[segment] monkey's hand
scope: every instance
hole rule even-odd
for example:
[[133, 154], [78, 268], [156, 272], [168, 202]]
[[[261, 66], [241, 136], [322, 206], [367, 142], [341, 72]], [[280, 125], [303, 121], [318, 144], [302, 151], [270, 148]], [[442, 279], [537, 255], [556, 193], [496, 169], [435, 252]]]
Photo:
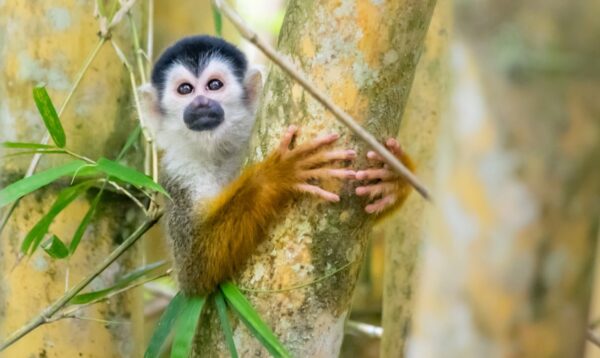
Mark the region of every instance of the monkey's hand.
[[325, 148], [336, 141], [340, 136], [337, 134], [331, 134], [320, 137], [302, 144], [292, 149], [290, 147], [294, 138], [298, 133], [298, 128], [295, 126], [290, 126], [281, 141], [278, 149], [273, 155], [275, 156], [274, 165], [279, 167], [281, 175], [292, 180], [293, 188], [298, 192], [311, 194], [328, 201], [336, 202], [340, 200], [339, 196], [316, 185], [312, 181], [334, 178], [341, 179], [354, 179], [356, 174], [354, 170], [343, 168], [335, 168], [331, 165], [338, 161], [342, 161], [353, 160], [356, 156], [355, 150], [326, 150]]
[[[356, 172], [356, 179], [363, 182], [355, 189], [356, 195], [363, 196], [368, 198], [368, 203], [365, 207], [365, 211], [370, 214], [381, 214], [388, 213], [401, 206], [410, 192], [411, 186], [398, 174], [389, 168], [384, 162], [383, 158], [374, 151], [369, 151], [366, 156], [375, 166]], [[395, 139], [391, 138], [386, 141], [385, 145], [409, 170], [414, 171], [415, 165], [408, 155], [404, 152], [398, 142]]]

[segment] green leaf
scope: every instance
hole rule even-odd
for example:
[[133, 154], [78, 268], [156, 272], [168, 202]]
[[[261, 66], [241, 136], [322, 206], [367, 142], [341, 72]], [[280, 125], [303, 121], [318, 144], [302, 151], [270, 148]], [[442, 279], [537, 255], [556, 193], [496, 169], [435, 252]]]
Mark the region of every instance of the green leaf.
[[158, 268], [165, 265], [166, 261], [159, 261], [154, 263], [143, 266], [124, 276], [113, 285], [105, 289], [85, 293], [77, 295], [68, 302], [71, 304], [83, 304], [103, 298], [113, 292], [126, 287], [131, 283]]
[[89, 208], [84, 217], [78, 226], [69, 245], [69, 254], [73, 255], [77, 248], [82, 238], [94, 215], [100, 200], [103, 193], [104, 188], [103, 186], [91, 203]]
[[232, 330], [227, 313], [227, 309], [225, 301], [222, 292], [219, 290], [217, 290], [214, 297], [215, 298], [215, 302], [220, 320], [221, 325], [231, 357], [234, 358], [238, 358], [237, 350], [233, 338], [233, 334]]
[[185, 305], [182, 310], [176, 323], [175, 332], [171, 353], [171, 358], [188, 358], [191, 352], [193, 340], [198, 322], [206, 299], [205, 297], [196, 297], [187, 297]]
[[65, 244], [54, 234], [50, 239], [43, 243], [42, 243], [41, 247], [52, 257], [58, 259], [63, 259], [69, 255], [69, 251]]
[[44, 144], [37, 143], [19, 142], [1, 142], [0, 145], [1, 147], [13, 149], [54, 149], [57, 147], [53, 146]]
[[91, 181], [87, 181], [77, 185], [63, 189], [58, 195], [50, 209], [48, 211], [36, 224], [29, 232], [26, 236], [21, 246], [21, 251], [25, 254], [33, 254], [48, 231], [51, 224], [58, 214], [63, 210], [81, 194], [87, 190], [94, 183]]
[[38, 153], [46, 155], [49, 154], [65, 154], [67, 153], [63, 150], [59, 149], [54, 150], [50, 149], [51, 150], [45, 149], [38, 149], [40, 150], [22, 151], [21, 151], [1, 156], [0, 158], [9, 158], [18, 156], [23, 155], [38, 154]]
[[63, 176], [70, 175], [76, 172], [80, 168], [86, 165], [86, 163], [77, 159], [64, 165], [43, 171], [18, 181], [9, 185], [0, 191], [0, 208], [54, 181]]
[[160, 318], [155, 328], [144, 356], [144, 358], [157, 358], [160, 356], [161, 350], [165, 342], [171, 331], [174, 324], [179, 316], [186, 301], [185, 297], [180, 291], [171, 301]]
[[126, 154], [129, 149], [138, 139], [141, 133], [141, 126], [138, 124], [134, 130], [130, 133], [125, 143], [117, 157], [117, 161], [121, 160], [125, 154]]
[[215, 34], [220, 37], [222, 37], [222, 15], [217, 7], [213, 4], [210, 6], [212, 7], [212, 11], [215, 29]]
[[33, 89], [33, 97], [39, 112], [51, 137], [56, 145], [61, 148], [65, 147], [66, 143], [66, 136], [55, 108], [44, 86], [38, 86]]
[[231, 283], [227, 282], [220, 285], [221, 291], [222, 291], [230, 306], [235, 310], [242, 321], [267, 350], [275, 357], [291, 357], [291, 356], [271, 330], [263, 321], [245, 297], [237, 287]]
[[100, 158], [97, 163], [97, 169], [111, 176], [128, 183], [141, 187], [150, 189], [161, 193], [168, 197], [169, 196], [165, 189], [146, 175], [136, 170], [105, 158]]

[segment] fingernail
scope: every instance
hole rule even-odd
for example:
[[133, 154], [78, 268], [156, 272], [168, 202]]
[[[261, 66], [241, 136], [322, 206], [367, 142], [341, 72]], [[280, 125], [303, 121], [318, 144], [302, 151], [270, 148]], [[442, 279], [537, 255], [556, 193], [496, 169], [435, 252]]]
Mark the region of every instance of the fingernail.
[[389, 139], [388, 139], [386, 144], [389, 146], [393, 146], [395, 143], [395, 139], [391, 138]]
[[365, 174], [364, 171], [357, 171], [355, 175], [356, 179], [361, 180], [362, 180]]
[[347, 169], [346, 174], [349, 179], [351, 179], [355, 178], [356, 174], [356, 172], [352, 170], [348, 170]]
[[373, 158], [375, 157], [375, 152], [371, 151], [370, 150], [367, 154], [367, 157], [372, 159]]
[[330, 137], [335, 139], [339, 138], [339, 134], [338, 133], [334, 133], [330, 135]]
[[347, 153], [349, 156], [353, 158], [356, 157], [356, 151], [354, 150], [348, 150]]

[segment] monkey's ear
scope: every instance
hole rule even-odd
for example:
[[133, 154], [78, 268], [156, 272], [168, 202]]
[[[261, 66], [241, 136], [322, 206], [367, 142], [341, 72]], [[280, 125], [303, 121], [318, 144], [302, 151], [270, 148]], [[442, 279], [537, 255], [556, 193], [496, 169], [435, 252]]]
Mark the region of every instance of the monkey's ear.
[[244, 80], [244, 87], [246, 92], [246, 96], [248, 104], [252, 110], [255, 110], [258, 103], [258, 99], [262, 91], [263, 85], [263, 78], [261, 70], [257, 67], [250, 67], [248, 71]]
[[161, 115], [159, 103], [158, 94], [156, 90], [150, 83], [146, 83], [138, 88], [138, 92], [140, 101], [142, 115], [151, 132], [153, 137], [155, 137], [160, 125], [160, 119]]

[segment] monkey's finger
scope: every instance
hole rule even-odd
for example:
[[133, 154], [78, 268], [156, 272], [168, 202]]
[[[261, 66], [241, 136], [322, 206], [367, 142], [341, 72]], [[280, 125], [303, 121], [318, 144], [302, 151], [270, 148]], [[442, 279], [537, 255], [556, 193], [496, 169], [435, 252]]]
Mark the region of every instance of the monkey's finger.
[[367, 158], [372, 161], [377, 162], [383, 163], [384, 161], [384, 160], [379, 154], [374, 151], [368, 151], [367, 154]]
[[298, 163], [301, 168], [312, 168], [318, 166], [322, 164], [336, 161], [347, 160], [352, 160], [356, 158], [356, 151], [352, 150], [334, 150], [326, 152], [314, 154], [301, 159]]
[[384, 167], [385, 168], [370, 169], [362, 170], [356, 172], [356, 180], [374, 180], [378, 179], [383, 180], [389, 180], [393, 179], [397, 177], [396, 173], [393, 172]]
[[318, 149], [322, 147], [330, 144], [334, 142], [339, 138], [339, 134], [335, 133], [331, 134], [325, 135], [308, 142], [300, 145], [293, 149], [293, 156], [301, 156]]
[[371, 185], [360, 186], [355, 189], [356, 196], [367, 196], [372, 199], [378, 196], [382, 196], [388, 194], [393, 193], [395, 189], [395, 183], [387, 182], [383, 182]]
[[327, 201], [335, 202], [339, 202], [340, 199], [338, 195], [325, 190], [317, 186], [308, 184], [297, 184], [296, 187], [300, 192], [308, 193], [322, 198]]
[[393, 138], [389, 138], [386, 143], [386, 147], [406, 166], [409, 170], [414, 171], [415, 166], [412, 160], [408, 155], [403, 149], [401, 145]]
[[396, 200], [396, 196], [394, 194], [390, 194], [379, 200], [373, 203], [368, 205], [365, 207], [365, 211], [370, 214], [377, 213], [379, 213], [383, 211], [394, 204]]
[[289, 149], [289, 147], [294, 137], [298, 131], [298, 127], [294, 125], [290, 125], [284, 134], [280, 142], [279, 149], [280, 153], [286, 153]]
[[317, 169], [313, 169], [309, 170], [301, 171], [298, 178], [305, 180], [310, 179], [326, 179], [330, 178], [347, 179], [355, 179], [355, 170], [345, 169], [338, 169], [322, 168]]

